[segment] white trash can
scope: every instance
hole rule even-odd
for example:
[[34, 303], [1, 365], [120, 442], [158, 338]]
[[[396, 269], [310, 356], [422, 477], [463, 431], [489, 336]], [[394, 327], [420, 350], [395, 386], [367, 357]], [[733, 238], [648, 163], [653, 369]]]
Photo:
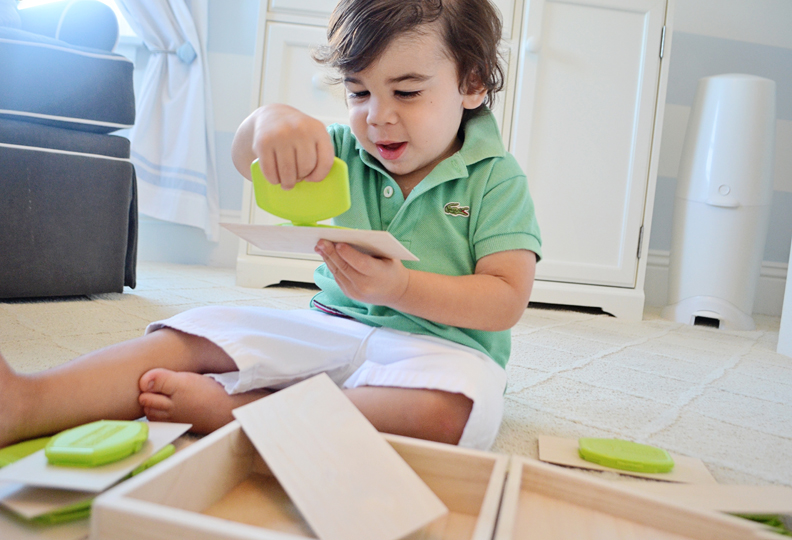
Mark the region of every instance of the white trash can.
[[688, 124], [678, 173], [669, 268], [668, 305], [663, 312], [663, 317], [687, 324], [704, 324], [732, 330], [753, 330], [755, 326], [752, 316], [755, 293], [762, 263], [772, 197], [776, 121], [775, 112], [775, 81], [750, 75], [728, 74], [700, 79]]

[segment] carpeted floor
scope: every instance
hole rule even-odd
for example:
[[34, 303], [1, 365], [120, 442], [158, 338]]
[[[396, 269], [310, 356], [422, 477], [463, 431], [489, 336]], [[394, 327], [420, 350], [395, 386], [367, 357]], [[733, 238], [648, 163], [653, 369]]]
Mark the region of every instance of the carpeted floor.
[[[779, 318], [756, 316], [756, 332], [730, 332], [683, 325], [661, 319], [656, 311], [647, 311], [642, 322], [629, 322], [607, 316], [559, 309], [529, 308], [513, 332], [513, 354], [508, 366], [509, 383], [504, 421], [493, 451], [537, 457], [536, 437], [541, 434], [569, 437], [618, 437], [662, 447], [672, 452], [701, 458], [720, 483], [766, 484], [775, 483], [792, 486], [792, 358], [776, 354]], [[260, 305], [285, 309], [306, 308], [313, 290], [281, 287], [260, 290], [235, 287], [233, 269], [143, 263], [139, 267], [139, 286], [125, 293], [49, 301], [0, 301], [0, 351], [18, 371], [32, 372], [60, 364], [84, 352], [140, 335], [148, 322], [205, 304]]]

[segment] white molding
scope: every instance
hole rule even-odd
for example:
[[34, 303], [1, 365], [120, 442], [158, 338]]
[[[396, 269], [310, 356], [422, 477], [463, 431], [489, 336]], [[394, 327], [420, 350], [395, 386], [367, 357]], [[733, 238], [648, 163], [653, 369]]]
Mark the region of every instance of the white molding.
[[[759, 281], [754, 302], [754, 313], [775, 316], [781, 316], [787, 275], [788, 264], [768, 261], [763, 261], [761, 268]], [[663, 250], [650, 250], [647, 261], [647, 269], [644, 289], [647, 306], [665, 306], [667, 297], [669, 262], [669, 251]]]

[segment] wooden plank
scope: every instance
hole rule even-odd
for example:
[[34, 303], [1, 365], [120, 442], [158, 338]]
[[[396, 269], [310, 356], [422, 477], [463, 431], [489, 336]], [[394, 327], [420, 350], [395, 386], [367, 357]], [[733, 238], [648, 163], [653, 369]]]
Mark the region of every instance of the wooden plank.
[[561, 540], [565, 539], [586, 540], [608, 540], [633, 538], [644, 540], [688, 540], [687, 537], [656, 529], [652, 527], [550, 497], [524, 490], [520, 496], [518, 518], [516, 529], [521, 532], [515, 538], [540, 538], [544, 540]]
[[586, 469], [612, 472], [624, 475], [673, 482], [704, 484], [717, 484], [715, 479], [700, 459], [674, 454], [670, 454], [675, 461], [674, 469], [667, 473], [645, 473], [620, 470], [604, 466], [584, 460], [578, 455], [578, 439], [541, 435], [538, 437], [539, 443], [539, 459], [548, 463]]
[[415, 531], [448, 513], [447, 508], [326, 375], [321, 374], [233, 411], [245, 432], [316, 535], [323, 540], [395, 540]]
[[711, 485], [673, 484], [654, 482], [630, 481], [617, 484], [652, 496], [662, 498], [682, 505], [700, 509], [739, 514], [792, 514], [792, 488], [778, 485]]
[[[508, 540], [524, 538], [555, 538], [549, 531], [543, 536], [535, 533], [542, 528], [535, 522], [538, 516], [548, 516], [547, 531], [555, 530], [552, 524], [561, 520], [565, 523], [579, 520], [588, 521], [590, 530], [584, 538], [645, 538], [646, 534], [636, 532], [644, 527], [655, 529], [658, 538], [666, 538], [669, 533], [686, 539], [707, 540], [744, 540], [774, 537], [758, 524], [731, 516], [699, 510], [634, 492], [617, 484], [582, 475], [533, 460], [514, 458], [516, 462], [511, 469], [509, 481], [513, 481], [512, 474], [519, 478], [519, 492], [515, 494], [516, 486], [512, 484], [505, 494], [500, 520], [512, 519], [511, 528], [505, 526], [496, 533], [495, 540]], [[526, 508], [546, 505], [548, 500], [555, 500], [553, 510], [532, 511], [534, 522], [530, 524], [523, 520]], [[613, 527], [620, 531], [616, 534]], [[612, 517], [594, 517], [600, 515]]]

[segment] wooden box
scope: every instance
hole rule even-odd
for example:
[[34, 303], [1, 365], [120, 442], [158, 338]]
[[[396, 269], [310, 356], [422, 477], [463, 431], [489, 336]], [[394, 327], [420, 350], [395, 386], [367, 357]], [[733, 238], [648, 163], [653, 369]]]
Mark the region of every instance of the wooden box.
[[[183, 450], [154, 469], [127, 481], [97, 499], [92, 510], [91, 538], [105, 540], [137, 540], [141, 538], [172, 539], [232, 539], [283, 540], [316, 537], [244, 433], [236, 420]], [[509, 460], [507, 456], [395, 436], [384, 435], [390, 444], [449, 509], [450, 513], [407, 538], [418, 540], [491, 540], [493, 534]]]
[[655, 540], [724, 540], [777, 539], [779, 535], [767, 531], [757, 523], [720, 513], [695, 509], [642, 494], [589, 475], [533, 460], [512, 456], [494, 540], [557, 539], [594, 540], [648, 539]]

